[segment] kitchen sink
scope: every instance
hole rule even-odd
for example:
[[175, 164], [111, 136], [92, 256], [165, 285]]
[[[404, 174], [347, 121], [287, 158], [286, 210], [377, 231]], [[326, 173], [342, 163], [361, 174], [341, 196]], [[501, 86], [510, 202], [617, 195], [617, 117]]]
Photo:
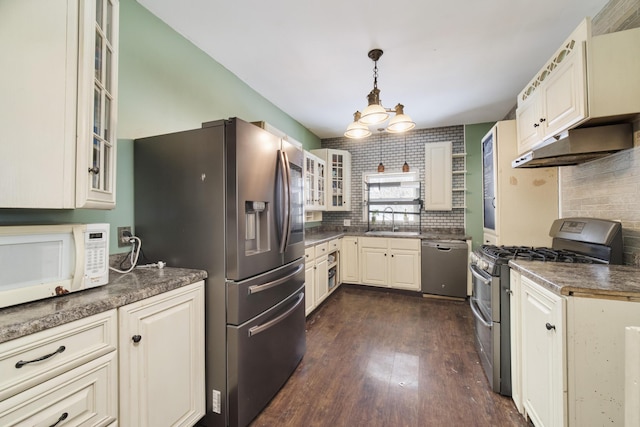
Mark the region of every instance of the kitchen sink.
[[421, 233], [414, 231], [369, 231], [364, 233], [366, 236], [391, 237], [406, 237], [419, 236]]

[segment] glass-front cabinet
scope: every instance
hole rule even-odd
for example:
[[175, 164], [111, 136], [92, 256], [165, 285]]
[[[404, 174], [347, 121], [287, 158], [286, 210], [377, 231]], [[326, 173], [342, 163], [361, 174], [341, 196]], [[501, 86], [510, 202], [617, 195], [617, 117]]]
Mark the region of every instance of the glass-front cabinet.
[[8, 141], [0, 145], [0, 208], [72, 209], [77, 208], [112, 209], [115, 205], [115, 182], [119, 0], [50, 0], [46, 1], [10, 1], [2, 3], [0, 18], [0, 67], [3, 73], [0, 83], [0, 141]]
[[[80, 38], [79, 105], [86, 108], [79, 108], [78, 127], [77, 179], [78, 187], [76, 194], [76, 203], [78, 207], [96, 207], [115, 204], [115, 170], [117, 106], [116, 102], [117, 88], [118, 4], [117, 0], [96, 0], [87, 3], [82, 26], [84, 38]], [[79, 111], [87, 111], [86, 117]]]
[[328, 174], [326, 178], [326, 194], [325, 201], [327, 211], [351, 211], [351, 155], [348, 151], [332, 149], [320, 149], [318, 150], [312, 150], [312, 153], [325, 160]]
[[325, 193], [326, 165], [324, 160], [309, 152], [305, 151], [305, 184], [304, 182], [305, 193], [304, 198], [306, 211], [321, 211], [325, 210]]

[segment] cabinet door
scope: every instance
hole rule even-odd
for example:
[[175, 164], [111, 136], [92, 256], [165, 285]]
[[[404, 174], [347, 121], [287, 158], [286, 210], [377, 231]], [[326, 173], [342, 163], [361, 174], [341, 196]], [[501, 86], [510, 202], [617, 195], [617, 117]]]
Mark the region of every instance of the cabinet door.
[[520, 317], [521, 274], [510, 268], [510, 287], [509, 291], [510, 307], [510, 325], [511, 359], [512, 375], [511, 379], [512, 387], [512, 399], [519, 413], [525, 414], [522, 399], [522, 372], [521, 357], [522, 335]]
[[326, 255], [316, 259], [315, 268], [316, 274], [315, 278], [316, 282], [316, 298], [317, 304], [323, 301], [328, 295], [328, 264], [327, 257]]
[[522, 347], [522, 383], [523, 403], [527, 414], [536, 426], [566, 426], [566, 397], [565, 330], [564, 326], [565, 310], [564, 299], [547, 291], [525, 277], [521, 277], [521, 313]]
[[388, 287], [388, 249], [363, 247], [361, 253], [362, 275], [362, 283], [366, 285], [370, 285]]
[[316, 301], [315, 294], [316, 296], [315, 285], [315, 261], [307, 262], [306, 261], [305, 268], [305, 315], [308, 315], [312, 312], [316, 305]]
[[584, 46], [580, 46], [572, 51], [569, 58], [562, 63], [550, 76], [540, 88], [543, 101], [542, 108], [542, 132], [545, 139], [558, 134], [585, 119], [587, 115], [586, 96], [586, 81], [585, 74]]
[[421, 280], [420, 252], [411, 250], [397, 250], [391, 250], [389, 262], [390, 284], [392, 288], [408, 289], [413, 290], [420, 290]]
[[537, 91], [529, 95], [523, 102], [519, 103], [516, 112], [517, 134], [517, 154], [521, 155], [529, 151], [542, 142], [542, 129], [540, 121], [542, 114], [540, 111], [540, 101]]
[[121, 307], [119, 311], [120, 339], [120, 422], [126, 426], [193, 425], [205, 414], [204, 354], [204, 285], [202, 281], [188, 286]]
[[452, 144], [449, 140], [445, 142], [441, 142], [425, 144], [425, 210], [432, 210], [436, 211], [452, 209]]
[[116, 141], [118, 54], [119, 0], [108, 0], [96, 1], [82, 0], [80, 9], [81, 17], [79, 52], [77, 143], [76, 166], [76, 208], [113, 208], [115, 204], [115, 175]]
[[358, 238], [347, 236], [342, 238], [340, 265], [340, 269], [342, 276], [342, 282], [358, 284], [360, 283], [360, 270]]

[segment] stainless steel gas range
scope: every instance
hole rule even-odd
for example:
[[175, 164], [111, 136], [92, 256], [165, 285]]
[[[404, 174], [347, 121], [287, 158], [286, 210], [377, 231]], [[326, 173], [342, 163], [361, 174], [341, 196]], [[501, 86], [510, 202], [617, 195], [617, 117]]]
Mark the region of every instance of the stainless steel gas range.
[[470, 305], [475, 318], [475, 341], [480, 360], [492, 390], [507, 396], [511, 396], [510, 306], [509, 300], [510, 286], [510, 274], [508, 262], [513, 259], [551, 262], [623, 264], [623, 251], [621, 225], [619, 222], [593, 218], [565, 218], [553, 221], [549, 234], [553, 238], [551, 247], [509, 246], [484, 245], [470, 255], [470, 268], [473, 284]]

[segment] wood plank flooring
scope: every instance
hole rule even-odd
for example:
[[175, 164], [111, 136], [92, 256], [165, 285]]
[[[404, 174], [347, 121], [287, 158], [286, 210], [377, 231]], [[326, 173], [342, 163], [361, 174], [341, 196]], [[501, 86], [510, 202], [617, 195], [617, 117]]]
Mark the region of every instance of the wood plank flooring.
[[528, 426], [527, 422], [518, 413], [511, 399], [491, 392], [474, 347], [472, 314], [467, 303], [434, 299], [346, 285], [337, 290], [324, 304], [307, 318], [307, 353], [297, 369], [286, 384], [250, 426], [259, 427], [365, 426], [370, 427], [480, 426]]

